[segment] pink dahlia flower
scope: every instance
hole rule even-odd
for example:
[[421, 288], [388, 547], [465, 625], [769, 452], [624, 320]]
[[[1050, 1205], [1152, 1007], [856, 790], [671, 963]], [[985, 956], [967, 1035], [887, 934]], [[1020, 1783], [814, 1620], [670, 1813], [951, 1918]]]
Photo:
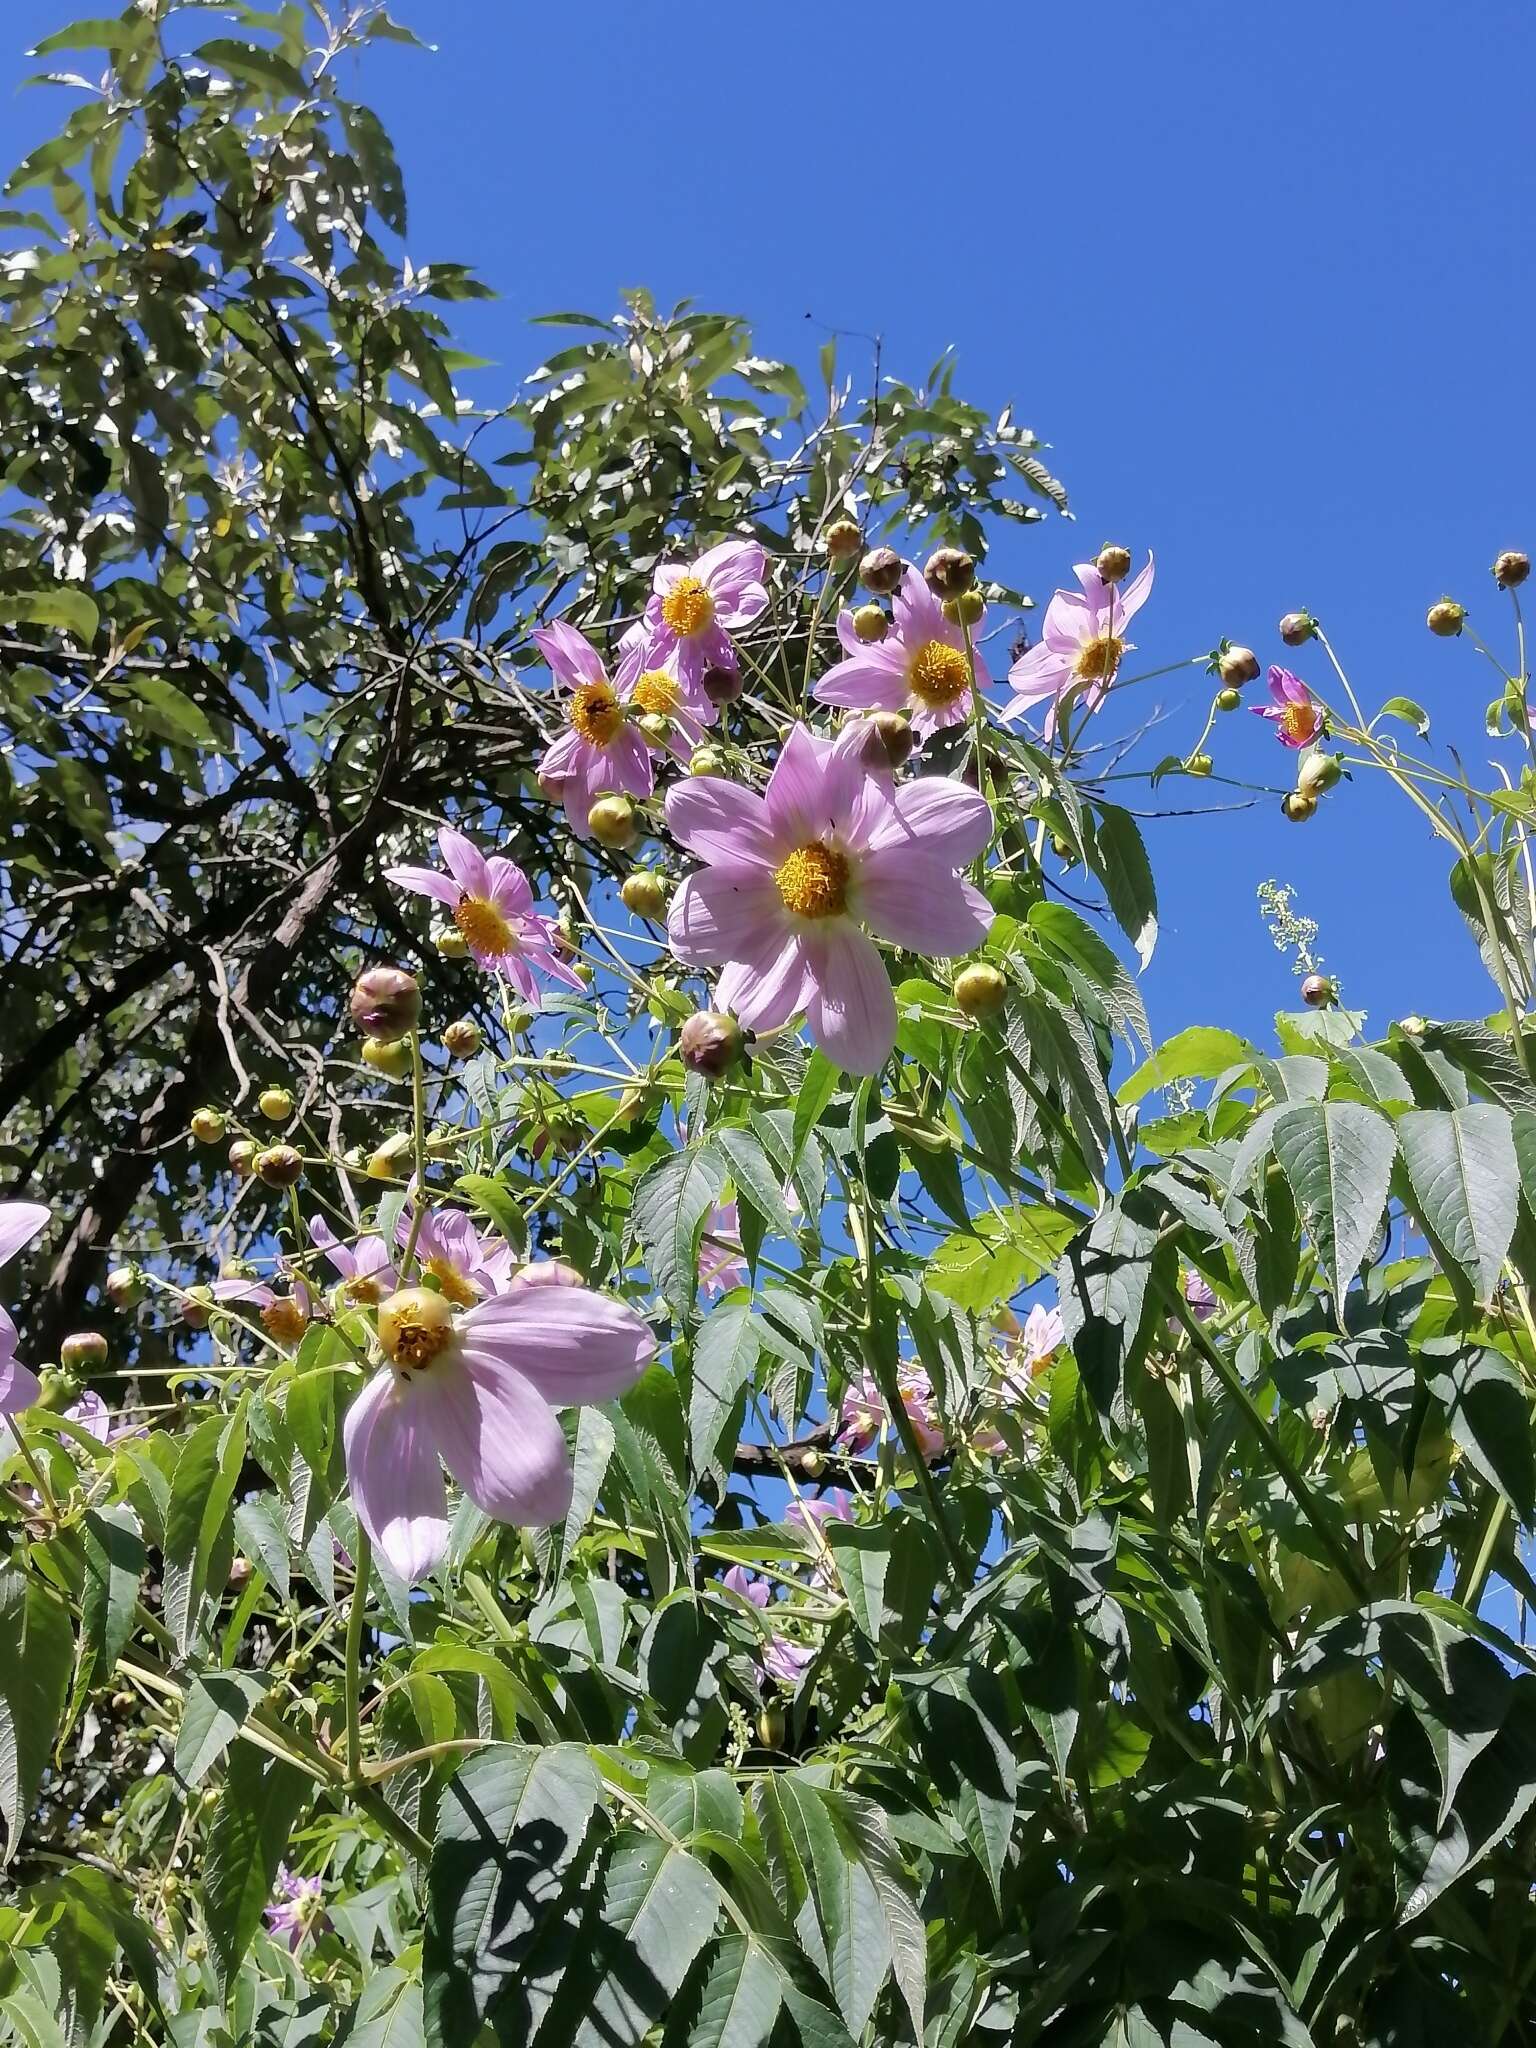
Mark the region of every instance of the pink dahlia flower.
[[868, 770], [857, 726], [829, 742], [796, 725], [784, 746], [763, 795], [718, 777], [693, 778], [669, 790], [666, 809], [671, 832], [706, 865], [687, 879], [672, 903], [667, 926], [675, 955], [691, 966], [722, 967], [714, 1002], [755, 1031], [770, 1031], [804, 1010], [812, 1037], [829, 1058], [853, 1073], [877, 1074], [894, 1045], [898, 1018], [889, 977], [869, 933], [926, 956], [965, 954], [983, 939], [994, 915], [984, 897], [957, 872], [986, 848], [993, 824], [987, 802], [958, 781], [928, 776], [896, 790]]
[[[15, 1414], [37, 1402], [41, 1385], [36, 1375], [15, 1357], [19, 1334], [8, 1314], [0, 1307], [0, 1416]], [[0, 1202], [0, 1265], [7, 1263], [36, 1237], [50, 1220], [51, 1212], [45, 1205], [22, 1202]]]
[[269, 1283], [251, 1277], [227, 1276], [214, 1281], [211, 1292], [215, 1302], [249, 1308], [266, 1333], [279, 1343], [290, 1346], [299, 1344], [308, 1329], [313, 1309], [311, 1292], [302, 1277], [293, 1276], [291, 1292], [280, 1293]]
[[800, 1497], [791, 1502], [786, 1512], [786, 1520], [792, 1523], [797, 1522], [808, 1528], [812, 1525], [824, 1526], [828, 1521], [851, 1521], [855, 1518], [851, 1495], [843, 1488], [833, 1488], [825, 1493], [810, 1498]]
[[[837, 1441], [850, 1452], [863, 1453], [874, 1444], [889, 1419], [884, 1395], [873, 1375], [866, 1370], [844, 1393]], [[903, 1366], [898, 1375], [900, 1398], [922, 1457], [928, 1462], [942, 1453], [947, 1443], [929, 1376], [920, 1366]], [[900, 1445], [904, 1441], [894, 1423], [890, 1431]]]
[[643, 621], [639, 621], [623, 635], [613, 681], [633, 713], [664, 716], [672, 729], [664, 746], [682, 760], [703, 742], [705, 728], [717, 724], [720, 711], [697, 681], [688, 682], [678, 671], [675, 653], [659, 664], [648, 659], [650, 632]]
[[290, 1872], [285, 1864], [280, 1864], [275, 1879], [276, 1900], [262, 1910], [268, 1931], [276, 1938], [286, 1940], [291, 1951], [297, 1951], [303, 1937], [317, 1917], [323, 1886], [320, 1876], [304, 1877]]
[[477, 963], [510, 979], [528, 1003], [537, 1007], [540, 993], [535, 971], [575, 987], [583, 986], [577, 974], [558, 956], [555, 921], [534, 910], [532, 889], [522, 869], [503, 855], [483, 856], [464, 835], [445, 825], [439, 831], [439, 844], [446, 871], [408, 865], [387, 868], [386, 877], [393, 885], [445, 904]]
[[1319, 738], [1323, 723], [1322, 707], [1314, 700], [1306, 685], [1294, 673], [1273, 664], [1268, 670], [1267, 683], [1272, 703], [1268, 706], [1250, 706], [1252, 713], [1276, 724], [1276, 736], [1282, 745], [1297, 751]]
[[[504, 1293], [512, 1286], [515, 1262], [511, 1246], [498, 1236], [481, 1234], [467, 1215], [460, 1211], [427, 1209], [415, 1238], [415, 1254], [424, 1275], [433, 1280], [441, 1294], [457, 1307], [467, 1307], [486, 1296]], [[397, 1220], [396, 1237], [402, 1249], [411, 1241], [413, 1210], [408, 1203]]]
[[759, 1671], [787, 1690], [797, 1687], [814, 1658], [815, 1651], [796, 1643], [782, 1635], [776, 1634], [770, 1638], [762, 1654]]
[[730, 540], [715, 546], [689, 565], [669, 564], [657, 568], [644, 616], [648, 637], [645, 659], [646, 669], [669, 668], [688, 691], [696, 690], [707, 668], [722, 667], [736, 673], [738, 664], [730, 633], [748, 626], [768, 607], [764, 549], [754, 541]]
[[741, 1245], [739, 1215], [736, 1202], [715, 1205], [712, 1210], [700, 1241], [698, 1271], [699, 1285], [706, 1295], [719, 1295], [746, 1284], [749, 1276]]
[[382, 1238], [376, 1235], [362, 1236], [350, 1247], [337, 1239], [323, 1218], [315, 1217], [309, 1224], [310, 1241], [322, 1252], [341, 1279], [341, 1295], [353, 1306], [376, 1306], [398, 1287], [398, 1276], [389, 1249]]
[[771, 1588], [766, 1580], [751, 1575], [738, 1564], [729, 1568], [724, 1575], [722, 1582], [726, 1589], [746, 1600], [759, 1609], [765, 1609], [770, 1603], [772, 1596]]
[[1151, 555], [1143, 569], [1123, 587], [1105, 582], [1091, 564], [1074, 565], [1082, 591], [1056, 590], [1045, 611], [1039, 643], [1014, 662], [1007, 678], [1015, 694], [1000, 714], [1006, 721], [1042, 700], [1051, 700], [1044, 731], [1051, 737], [1060, 711], [1069, 701], [1080, 700], [1090, 712], [1099, 706], [1117, 676], [1123, 656], [1135, 645], [1125, 637], [1125, 630], [1150, 593], [1155, 573]]
[[[998, 1318], [998, 1379], [989, 1396], [993, 1408], [1017, 1408], [1025, 1401], [1027, 1384], [1047, 1368], [1066, 1337], [1059, 1309], [1046, 1309], [1037, 1302], [1022, 1325], [1007, 1309]], [[1011, 1447], [993, 1426], [985, 1425], [972, 1433], [973, 1447], [988, 1455], [999, 1455]]]
[[1185, 1301], [1197, 1321], [1204, 1322], [1214, 1315], [1218, 1306], [1217, 1297], [1204, 1277], [1191, 1269], [1184, 1274], [1182, 1288]]
[[598, 797], [611, 792], [647, 797], [653, 786], [652, 762], [644, 741], [631, 723], [595, 647], [571, 625], [559, 622], [531, 634], [556, 680], [570, 691], [567, 707], [569, 728], [541, 757], [538, 772], [541, 785], [557, 794], [578, 837], [590, 837], [587, 818]]
[[650, 1328], [632, 1307], [585, 1287], [522, 1287], [479, 1301], [460, 1315], [443, 1295], [411, 1287], [388, 1299], [379, 1312], [379, 1338], [386, 1361], [348, 1408], [344, 1428], [346, 1468], [357, 1517], [394, 1571], [411, 1584], [430, 1574], [446, 1553], [449, 1527], [441, 1465], [445, 1463], [466, 1493], [492, 1520], [545, 1527], [566, 1515], [572, 1495], [572, 1467], [556, 1408], [620, 1396], [640, 1378], [657, 1351]]
[[[865, 711], [881, 709], [905, 712], [919, 737], [966, 720], [972, 715], [971, 669], [962, 628], [947, 619], [920, 572], [909, 567], [893, 603], [894, 625], [881, 642], [868, 644], [859, 641], [850, 612], [840, 615], [837, 630], [846, 658], [829, 671], [813, 691], [818, 702]], [[979, 655], [973, 652], [976, 686], [983, 690], [991, 680]]]

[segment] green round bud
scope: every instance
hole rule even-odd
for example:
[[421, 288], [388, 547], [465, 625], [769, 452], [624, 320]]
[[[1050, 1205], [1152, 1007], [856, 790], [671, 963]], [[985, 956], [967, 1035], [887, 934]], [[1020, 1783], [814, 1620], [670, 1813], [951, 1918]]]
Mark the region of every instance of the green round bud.
[[271, 1087], [261, 1092], [258, 1105], [263, 1117], [275, 1123], [285, 1123], [292, 1117], [294, 1109], [293, 1097], [288, 1089], [281, 1087]]
[[1316, 802], [1314, 798], [1298, 790], [1287, 793], [1281, 803], [1282, 814], [1291, 822], [1306, 822], [1312, 818], [1316, 810]]
[[668, 900], [668, 891], [663, 878], [654, 872], [640, 871], [628, 876], [620, 889], [621, 901], [634, 915], [653, 921], [659, 921], [665, 913]]
[[1438, 637], [1455, 637], [1461, 633], [1466, 616], [1465, 608], [1452, 600], [1443, 600], [1430, 607], [1426, 615], [1426, 623], [1430, 631]]
[[1308, 752], [1299, 765], [1297, 773], [1297, 787], [1302, 793], [1315, 799], [1336, 787], [1342, 777], [1342, 768], [1338, 755], [1325, 751]]
[[1213, 771], [1213, 758], [1207, 753], [1196, 753], [1187, 758], [1184, 764], [1185, 770], [1191, 776], [1203, 779], [1209, 777]]
[[639, 817], [635, 806], [627, 796], [608, 795], [599, 798], [590, 808], [587, 818], [588, 831], [599, 844], [611, 850], [622, 851], [633, 847], [639, 836]]
[[958, 596], [944, 601], [942, 608], [944, 615], [952, 624], [974, 626], [980, 622], [985, 612], [985, 601], [980, 591], [973, 587]]
[[481, 1042], [480, 1027], [471, 1018], [452, 1021], [442, 1032], [442, 1042], [445, 1050], [454, 1058], [467, 1059], [477, 1051]]
[[195, 1111], [188, 1122], [192, 1136], [201, 1144], [212, 1145], [222, 1143], [227, 1131], [227, 1119], [221, 1111], [211, 1107], [202, 1107]]
[[850, 560], [858, 551], [862, 543], [862, 532], [856, 520], [846, 517], [840, 517], [832, 522], [826, 530], [823, 543], [827, 555], [835, 562]]
[[952, 991], [956, 1004], [962, 1014], [971, 1019], [981, 1019], [993, 1016], [1001, 1009], [1006, 1001], [1008, 986], [1006, 979], [999, 969], [989, 963], [976, 962], [961, 970], [954, 980]]
[[436, 928], [433, 934], [433, 942], [436, 949], [443, 958], [454, 960], [464, 960], [469, 954], [468, 941], [456, 926], [449, 925]]
[[1215, 700], [1217, 709], [1227, 713], [1240, 707], [1241, 700], [1240, 692], [1237, 688], [1228, 686], [1218, 691]]
[[886, 613], [879, 604], [869, 603], [860, 606], [853, 612], [852, 619], [855, 635], [862, 644], [877, 644], [885, 639], [889, 630], [890, 622]]
[[408, 1039], [392, 1040], [369, 1036], [362, 1041], [360, 1056], [363, 1063], [375, 1071], [391, 1079], [401, 1079], [409, 1075], [412, 1069], [411, 1047]]
[[723, 766], [722, 757], [716, 749], [706, 746], [701, 746], [694, 751], [688, 764], [688, 774], [695, 776], [711, 776], [720, 774]]

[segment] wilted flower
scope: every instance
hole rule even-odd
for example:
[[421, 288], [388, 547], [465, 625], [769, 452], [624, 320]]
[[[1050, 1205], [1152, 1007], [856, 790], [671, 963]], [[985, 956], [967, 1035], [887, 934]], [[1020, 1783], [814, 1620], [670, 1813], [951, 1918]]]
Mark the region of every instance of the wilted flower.
[[1323, 722], [1322, 708], [1313, 698], [1307, 686], [1294, 673], [1273, 664], [1268, 671], [1267, 684], [1272, 703], [1268, 706], [1251, 706], [1252, 713], [1277, 725], [1276, 738], [1286, 747], [1297, 750], [1309, 745], [1319, 737]]
[[211, 1290], [214, 1301], [246, 1307], [253, 1311], [264, 1330], [277, 1342], [291, 1346], [299, 1343], [308, 1329], [313, 1305], [309, 1289], [302, 1277], [294, 1276], [291, 1293], [280, 1293], [268, 1283], [239, 1275], [220, 1278], [213, 1283]]
[[276, 1938], [286, 1940], [291, 1951], [297, 1950], [304, 1935], [316, 1918], [323, 1887], [320, 1876], [304, 1877], [291, 1872], [285, 1864], [280, 1864], [275, 1879], [276, 1901], [262, 1909], [269, 1932]]
[[908, 567], [893, 603], [894, 625], [884, 638], [872, 644], [860, 638], [851, 611], [839, 616], [837, 631], [846, 656], [817, 685], [813, 695], [822, 703], [846, 708], [906, 712], [919, 736], [968, 720], [972, 710], [971, 663], [974, 659], [976, 687], [984, 690], [990, 679], [979, 655], [968, 658], [963, 631], [945, 617], [942, 607], [919, 572]]
[[698, 1267], [699, 1286], [706, 1295], [722, 1294], [747, 1283], [749, 1277], [742, 1250], [737, 1203], [733, 1202], [714, 1205], [700, 1241]]
[[877, 1073], [894, 1045], [897, 1022], [894, 994], [878, 952], [865, 930], [930, 957], [969, 951], [991, 927], [992, 908], [956, 871], [984, 849], [992, 828], [986, 800], [957, 781], [932, 776], [895, 791], [867, 769], [857, 726], [829, 742], [796, 725], [785, 744], [763, 795], [719, 778], [691, 779], [668, 792], [666, 818], [676, 837], [707, 865], [684, 881], [667, 920], [673, 951], [689, 965], [722, 966], [715, 1002], [757, 1032], [776, 1029], [804, 1010], [813, 1039], [830, 1058], [853, 1073]]
[[[889, 1420], [885, 1398], [875, 1377], [867, 1370], [844, 1391], [837, 1442], [847, 1450], [860, 1454], [872, 1446]], [[918, 1449], [925, 1460], [932, 1460], [946, 1449], [946, 1438], [928, 1375], [920, 1366], [910, 1365], [900, 1368], [898, 1382], [901, 1404], [909, 1420]], [[891, 1424], [891, 1433], [904, 1442], [895, 1425]]]
[[447, 1550], [448, 1522], [440, 1459], [475, 1503], [495, 1521], [544, 1527], [565, 1517], [572, 1494], [571, 1460], [555, 1408], [616, 1397], [637, 1382], [656, 1353], [655, 1340], [647, 1324], [630, 1306], [585, 1287], [523, 1285], [478, 1302], [459, 1316], [444, 1296], [413, 1287], [392, 1295], [379, 1312], [379, 1336], [386, 1362], [348, 1408], [344, 1428], [347, 1473], [358, 1518], [394, 1571], [409, 1582], [419, 1581], [439, 1563]]
[[1124, 587], [1106, 582], [1092, 564], [1074, 565], [1082, 593], [1057, 589], [1047, 607], [1038, 644], [1023, 654], [1010, 670], [1008, 680], [1015, 693], [1000, 714], [1006, 721], [1036, 702], [1051, 700], [1044, 731], [1053, 735], [1058, 712], [1068, 699], [1082, 703], [1090, 712], [1099, 706], [1118, 674], [1123, 655], [1134, 645], [1125, 638], [1125, 629], [1150, 594], [1155, 568], [1150, 556], [1144, 568]]
[[504, 855], [482, 856], [465, 835], [445, 825], [439, 829], [438, 839], [446, 872], [407, 864], [386, 869], [386, 878], [396, 886], [445, 904], [477, 963], [510, 979], [527, 1002], [537, 1005], [540, 990], [535, 971], [575, 987], [582, 986], [576, 974], [560, 957], [555, 946], [555, 921], [533, 909], [533, 892], [524, 871]]
[[376, 1235], [362, 1236], [351, 1247], [337, 1240], [324, 1218], [315, 1217], [309, 1224], [310, 1239], [340, 1276], [342, 1294], [350, 1305], [375, 1306], [398, 1287], [397, 1272], [384, 1239]]
[[715, 666], [735, 672], [739, 664], [729, 632], [746, 627], [766, 609], [765, 554], [759, 543], [732, 539], [715, 546], [688, 565], [670, 564], [658, 566], [644, 616], [647, 639], [644, 661], [646, 669], [670, 668], [687, 691], [701, 687], [705, 671]]
[[557, 790], [572, 828], [582, 838], [590, 837], [588, 817], [598, 797], [605, 792], [624, 792], [644, 798], [654, 786], [651, 758], [644, 740], [631, 723], [597, 651], [581, 633], [562, 621], [531, 634], [555, 678], [571, 692], [568, 704], [569, 730], [549, 747], [539, 762], [540, 783]]

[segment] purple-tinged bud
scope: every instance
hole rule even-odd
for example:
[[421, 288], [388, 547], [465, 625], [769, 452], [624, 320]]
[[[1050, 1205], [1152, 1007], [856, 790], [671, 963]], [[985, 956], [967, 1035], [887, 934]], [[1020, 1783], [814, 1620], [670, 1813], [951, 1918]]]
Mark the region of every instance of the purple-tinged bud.
[[741, 695], [742, 687], [739, 671], [721, 664], [705, 669], [700, 679], [701, 687], [711, 703], [717, 707], [722, 707], [733, 702]]
[[134, 1307], [144, 1296], [144, 1278], [141, 1270], [133, 1266], [123, 1266], [111, 1270], [106, 1277], [104, 1288], [105, 1295], [115, 1308], [124, 1309]]
[[255, 1172], [265, 1185], [279, 1190], [294, 1187], [302, 1177], [304, 1161], [301, 1154], [292, 1146], [278, 1145], [259, 1152], [254, 1162]]
[[1336, 999], [1336, 990], [1331, 978], [1320, 973], [1313, 973], [1306, 976], [1300, 984], [1300, 993], [1304, 1004], [1312, 1008], [1328, 1008]]
[[421, 1010], [420, 990], [414, 976], [395, 966], [380, 965], [363, 970], [354, 984], [349, 1005], [352, 1022], [362, 1036], [396, 1041], [409, 1034], [418, 1023]]
[[859, 577], [864, 587], [877, 596], [889, 596], [901, 586], [906, 566], [900, 556], [888, 546], [881, 546], [866, 553], [860, 565]]
[[544, 1259], [525, 1265], [512, 1276], [510, 1283], [511, 1292], [531, 1287], [581, 1287], [586, 1285], [584, 1278], [573, 1266], [559, 1259]]
[[1284, 615], [1279, 623], [1279, 636], [1287, 646], [1296, 647], [1304, 644], [1315, 635], [1316, 623], [1309, 613], [1298, 611]]
[[242, 1139], [231, 1144], [228, 1154], [228, 1163], [231, 1170], [242, 1179], [252, 1177], [258, 1148], [253, 1141]]
[[1217, 666], [1222, 684], [1232, 688], [1238, 688], [1257, 679], [1261, 671], [1258, 658], [1250, 647], [1232, 644], [1220, 655]]
[[975, 576], [975, 561], [966, 550], [950, 547], [937, 549], [930, 557], [924, 567], [924, 576], [932, 593], [940, 599], [957, 598], [972, 588]]
[[481, 1042], [480, 1027], [471, 1019], [460, 1019], [452, 1022], [443, 1029], [442, 1038], [444, 1049], [454, 1058], [467, 1059], [477, 1051]]
[[106, 1336], [94, 1331], [78, 1331], [65, 1336], [60, 1345], [60, 1362], [68, 1370], [74, 1372], [88, 1372], [102, 1369], [108, 1361], [109, 1349]]
[[684, 1065], [691, 1071], [712, 1078], [720, 1078], [739, 1062], [745, 1046], [745, 1034], [741, 1025], [734, 1017], [719, 1011], [696, 1012], [683, 1024], [679, 1039], [679, 1052]]
[[1493, 574], [1500, 589], [1512, 589], [1524, 583], [1529, 576], [1531, 564], [1528, 554], [1515, 550], [1501, 552], [1493, 566]]
[[873, 713], [859, 722], [865, 736], [862, 752], [866, 763], [875, 770], [898, 770], [913, 753], [915, 738], [909, 720], [900, 712], [886, 710]]
[[1093, 565], [1103, 582], [1111, 585], [1118, 584], [1129, 574], [1132, 564], [1131, 552], [1123, 546], [1111, 544], [1102, 547]]

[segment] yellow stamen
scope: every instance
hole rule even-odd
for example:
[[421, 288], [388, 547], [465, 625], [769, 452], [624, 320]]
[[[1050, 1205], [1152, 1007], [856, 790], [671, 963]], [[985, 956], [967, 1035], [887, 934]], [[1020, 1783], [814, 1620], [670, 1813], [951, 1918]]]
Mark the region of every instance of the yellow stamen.
[[515, 940], [513, 928], [494, 904], [484, 898], [465, 895], [453, 912], [453, 921], [467, 943], [476, 952], [491, 956], [501, 956], [513, 949]]
[[818, 841], [793, 851], [774, 874], [783, 905], [794, 914], [811, 919], [821, 919], [842, 914], [845, 910], [849, 869], [847, 859], [840, 853]]
[[309, 1318], [299, 1302], [291, 1297], [280, 1297], [260, 1312], [260, 1320], [267, 1333], [281, 1343], [296, 1344], [303, 1338], [308, 1326]]
[[641, 675], [633, 690], [633, 701], [646, 713], [669, 716], [677, 710], [680, 702], [679, 684], [663, 670], [652, 670]]
[[704, 584], [697, 577], [685, 576], [677, 581], [662, 600], [661, 611], [665, 624], [681, 637], [694, 637], [712, 625], [714, 615], [714, 602]]
[[355, 1275], [344, 1282], [341, 1291], [346, 1300], [357, 1305], [371, 1306], [376, 1305], [384, 1298], [385, 1286], [383, 1279], [378, 1274]]
[[443, 1297], [461, 1307], [471, 1307], [479, 1298], [477, 1291], [467, 1278], [444, 1257], [439, 1255], [426, 1260], [425, 1271], [436, 1283]]
[[1317, 721], [1315, 709], [1311, 703], [1292, 702], [1287, 705], [1278, 722], [1287, 738], [1298, 745], [1304, 743], [1312, 737], [1316, 729]]
[[1099, 635], [1083, 643], [1073, 664], [1073, 675], [1078, 681], [1087, 683], [1108, 682], [1114, 677], [1124, 650], [1124, 641], [1113, 635]]
[[955, 702], [969, 687], [969, 671], [964, 651], [939, 640], [929, 640], [919, 647], [910, 664], [908, 678], [910, 691], [929, 708], [943, 708]]
[[425, 1289], [413, 1287], [397, 1291], [380, 1307], [378, 1322], [379, 1341], [387, 1359], [403, 1374], [428, 1367], [453, 1345], [452, 1306], [443, 1296]]
[[570, 723], [586, 743], [596, 747], [606, 747], [620, 731], [624, 722], [624, 714], [610, 686], [605, 681], [593, 681], [580, 686], [573, 694], [569, 708]]

